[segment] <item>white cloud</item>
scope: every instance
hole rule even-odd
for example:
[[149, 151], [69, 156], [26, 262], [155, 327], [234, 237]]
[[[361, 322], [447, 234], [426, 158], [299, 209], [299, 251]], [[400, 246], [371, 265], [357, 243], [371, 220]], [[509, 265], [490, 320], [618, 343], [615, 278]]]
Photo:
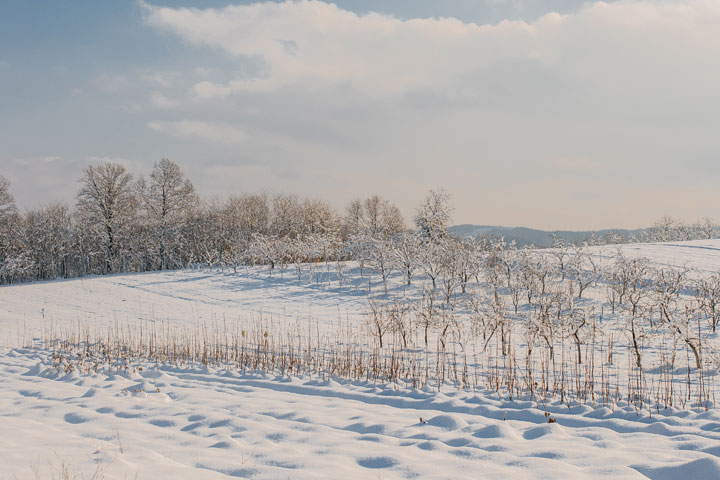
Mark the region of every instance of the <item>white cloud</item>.
[[179, 121], [152, 121], [147, 123], [147, 127], [154, 131], [166, 134], [173, 137], [180, 138], [184, 138], [193, 137], [215, 142], [226, 144], [236, 144], [244, 141], [247, 137], [246, 133], [240, 128], [233, 125], [222, 123], [185, 120]]
[[222, 98], [226, 97], [232, 93], [232, 88], [228, 86], [224, 86], [207, 81], [203, 81], [196, 84], [192, 87], [192, 91], [197, 98], [206, 99]]
[[[547, 14], [534, 22], [504, 21], [496, 25], [477, 25], [453, 19], [413, 19], [405, 21], [374, 13], [360, 16], [331, 4], [307, 0], [281, 3], [269, 2], [207, 10], [145, 6], [145, 19], [152, 26], [173, 32], [190, 42], [217, 48], [236, 56], [262, 55], [270, 66], [269, 76], [249, 81], [240, 79], [222, 87], [215, 85], [214, 93], [231, 89], [271, 89], [299, 83], [320, 88], [344, 83], [364, 93], [382, 96], [402, 94], [410, 90], [425, 89], [459, 88], [486, 97], [490, 95], [511, 96], [511, 91], [503, 90], [503, 79], [517, 85], [513, 75], [523, 73], [522, 66], [534, 66], [546, 72], [550, 78], [561, 77], [584, 86], [610, 90], [617, 88], [644, 88], [645, 94], [658, 94], [668, 86], [689, 87], [701, 73], [718, 73], [718, 66], [708, 64], [720, 51], [720, 36], [716, 34], [720, 19], [720, 3], [708, 0], [673, 3], [626, 2], [589, 4], [574, 15]], [[483, 79], [504, 67], [496, 84], [488, 85]]]
[[159, 71], [142, 75], [142, 80], [147, 84], [156, 88], [170, 88], [177, 84], [182, 78], [182, 73], [175, 71]]
[[39, 166], [51, 164], [59, 161], [62, 158], [59, 156], [49, 155], [43, 157], [21, 158], [15, 158], [11, 160], [16, 165], [24, 167]]
[[[144, 5], [144, 18], [151, 27], [171, 33], [189, 44], [208, 47], [203, 63], [215, 69], [187, 74], [185, 87], [174, 86], [170, 97], [179, 100], [179, 118], [222, 119], [226, 125], [252, 125], [253, 136], [236, 149], [214, 149], [215, 158], [266, 161], [280, 167], [295, 166], [301, 171], [326, 171], [332, 182], [304, 178], [302, 188], [338, 199], [358, 195], [371, 184], [396, 192], [407, 214], [426, 189], [442, 184], [457, 197], [457, 221], [509, 223], [562, 227], [629, 225], [663, 214], [650, 209], [663, 198], [651, 185], [695, 185], [697, 193], [710, 191], [693, 172], [716, 171], [720, 65], [720, 2], [713, 0], [624, 0], [614, 3], [589, 3], [570, 14], [547, 14], [532, 22], [505, 21], [492, 25], [478, 25], [449, 18], [401, 19], [379, 14], [358, 15], [328, 3], [302, 0], [282, 3], [268, 2], [214, 9], [167, 8]], [[235, 138], [206, 123], [184, 121], [153, 128], [191, 139]], [[637, 190], [653, 195], [640, 211], [616, 213], [605, 207], [620, 199], [631, 198]], [[285, 183], [277, 174], [272, 188], [298, 188], [299, 182]], [[688, 212], [697, 204], [698, 195], [682, 199]], [[550, 188], [554, 201], [546, 205], [536, 200], [547, 197]], [[213, 150], [202, 142], [196, 150]], [[621, 168], [623, 184], [616, 183]]]
[[130, 86], [130, 82], [123, 75], [104, 73], [93, 78], [92, 85], [97, 89], [107, 93], [117, 93], [126, 89]]
[[177, 101], [169, 98], [157, 91], [150, 91], [150, 102], [153, 107], [160, 109], [168, 109], [176, 107], [179, 103]]

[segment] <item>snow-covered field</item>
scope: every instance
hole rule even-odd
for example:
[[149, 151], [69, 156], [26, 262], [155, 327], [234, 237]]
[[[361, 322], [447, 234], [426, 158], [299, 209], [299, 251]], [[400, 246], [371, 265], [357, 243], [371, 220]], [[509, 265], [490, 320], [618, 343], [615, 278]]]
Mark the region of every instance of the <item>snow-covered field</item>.
[[[648, 478], [720, 478], [720, 410], [639, 410], [621, 401], [612, 408], [503, 398], [481, 387], [469, 391], [452, 387], [413, 389], [398, 383], [376, 383], [311, 375], [283, 376], [199, 365], [179, 366], [138, 362], [127, 373], [58, 373], [47, 350], [24, 347], [56, 321], [108, 326], [116, 322], [161, 322], [192, 327], [199, 322], [226, 322], [262, 316], [280, 324], [304, 325], [310, 322], [330, 334], [342, 324], [363, 327], [368, 307], [367, 290], [380, 292], [380, 285], [350, 274], [343, 285], [324, 279], [320, 265], [315, 276], [298, 280], [291, 270], [269, 277], [265, 268], [243, 269], [236, 273], [205, 270], [111, 276], [1, 287], [0, 298], [0, 478], [62, 478], [63, 469], [72, 478], [222, 478], [227, 476], [259, 478]], [[624, 255], [649, 257], [656, 264], [693, 268], [698, 275], [720, 272], [720, 240], [623, 246]], [[401, 276], [392, 278], [390, 295], [403, 291]], [[596, 249], [597, 257], [612, 255], [611, 246]], [[423, 281], [419, 279], [413, 288], [421, 289]]]

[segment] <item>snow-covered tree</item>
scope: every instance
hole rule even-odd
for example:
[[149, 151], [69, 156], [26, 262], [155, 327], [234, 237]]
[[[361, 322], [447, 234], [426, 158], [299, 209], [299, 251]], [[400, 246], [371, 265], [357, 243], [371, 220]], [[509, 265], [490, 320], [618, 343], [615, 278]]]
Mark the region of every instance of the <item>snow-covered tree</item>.
[[20, 237], [19, 232], [20, 220], [15, 203], [14, 197], [10, 192], [10, 182], [4, 177], [0, 175], [0, 263], [18, 253], [20, 245]]
[[10, 192], [10, 182], [4, 177], [0, 175], [0, 283], [20, 281], [32, 275], [33, 267], [32, 259], [26, 254], [22, 229], [22, 220], [17, 210], [14, 198]]
[[391, 246], [389, 241], [383, 238], [374, 237], [370, 235], [363, 234], [352, 237], [353, 258], [361, 258], [363, 263], [380, 275], [383, 285], [384, 293], [387, 294], [387, 278], [395, 267], [391, 253]]
[[452, 219], [452, 214], [453, 208], [450, 203], [451, 195], [441, 190], [431, 190], [417, 209], [414, 219], [415, 224], [425, 238], [432, 241], [445, 235]]
[[415, 271], [418, 266], [418, 259], [420, 252], [420, 242], [418, 236], [414, 233], [401, 233], [392, 237], [389, 244], [391, 256], [395, 264], [405, 277], [406, 284], [410, 285]]
[[33, 276], [37, 279], [64, 277], [68, 276], [73, 270], [70, 264], [73, 259], [72, 254], [73, 240], [72, 221], [69, 207], [63, 204], [50, 204], [35, 210], [30, 210], [25, 214], [24, 225], [26, 252], [33, 264], [35, 271]]
[[398, 207], [379, 196], [374, 195], [364, 200], [355, 199], [347, 205], [342, 222], [342, 228], [346, 238], [354, 235], [365, 234], [380, 238], [389, 238], [405, 230], [405, 223]]
[[128, 227], [134, 220], [137, 203], [132, 184], [132, 175], [126, 171], [125, 167], [117, 163], [110, 162], [99, 165], [91, 165], [87, 167], [81, 180], [81, 188], [77, 195], [77, 206], [83, 223], [99, 237], [105, 261], [103, 271], [107, 273], [113, 273], [119, 265], [118, 259], [123, 252]]
[[567, 265], [567, 275], [572, 283], [576, 286], [578, 294], [578, 298], [582, 298], [584, 291], [592, 284], [598, 280], [599, 274], [597, 266], [588, 251], [586, 245], [579, 247], [575, 247]]
[[8, 179], [1, 175], [0, 176], [0, 219], [4, 218], [9, 215], [16, 213], [16, 209], [14, 197], [10, 192], [10, 183]]
[[712, 329], [715, 334], [718, 323], [720, 323], [720, 274], [715, 274], [708, 278], [701, 278], [694, 283], [693, 288], [695, 296], [702, 311], [705, 315]]
[[156, 245], [160, 269], [174, 268], [182, 265], [180, 258], [175, 253], [181, 242], [180, 234], [182, 225], [190, 209], [195, 206], [197, 198], [193, 184], [188, 180], [180, 167], [168, 159], [164, 158], [155, 164], [148, 180], [141, 178], [138, 182], [138, 191], [140, 195], [142, 206], [147, 218], [151, 241]]

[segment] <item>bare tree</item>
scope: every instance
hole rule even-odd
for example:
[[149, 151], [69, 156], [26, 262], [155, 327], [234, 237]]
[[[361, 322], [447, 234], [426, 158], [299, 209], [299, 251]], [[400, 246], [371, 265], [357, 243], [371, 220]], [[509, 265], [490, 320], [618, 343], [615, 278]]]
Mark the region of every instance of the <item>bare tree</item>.
[[616, 262], [617, 276], [623, 292], [621, 296], [627, 298], [627, 303], [624, 307], [627, 313], [624, 326], [630, 338], [631, 347], [635, 357], [636, 366], [642, 369], [641, 352], [641, 343], [647, 329], [647, 322], [651, 315], [653, 305], [647, 302], [651, 293], [650, 289], [652, 282], [650, 278], [651, 272], [650, 262], [645, 258], [635, 258]]

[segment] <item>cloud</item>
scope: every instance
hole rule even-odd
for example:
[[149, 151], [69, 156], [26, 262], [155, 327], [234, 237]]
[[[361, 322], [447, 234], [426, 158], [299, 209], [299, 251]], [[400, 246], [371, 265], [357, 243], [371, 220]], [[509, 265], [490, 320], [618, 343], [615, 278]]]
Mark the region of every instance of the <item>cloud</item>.
[[599, 88], [601, 94], [623, 88], [634, 90], [643, 97], [658, 95], [667, 88], [689, 87], [697, 83], [708, 89], [707, 73], [718, 74], [718, 66], [709, 61], [720, 51], [720, 36], [716, 35], [720, 14], [720, 3], [707, 0], [674, 3], [625, 2], [589, 4], [572, 15], [548, 14], [531, 23], [520, 21], [504, 21], [494, 25], [477, 25], [450, 18], [401, 20], [390, 16], [373, 13], [358, 15], [328, 3], [307, 0], [279, 3], [269, 2], [202, 10], [144, 5], [144, 20], [153, 27], [174, 33], [190, 43], [212, 47], [237, 57], [260, 56], [269, 64], [269, 73], [265, 78], [241, 79], [221, 87], [202, 84], [199, 88], [204, 93], [248, 89], [274, 89], [299, 83], [321, 89], [333, 85], [346, 84], [363, 93], [377, 96], [398, 95], [414, 90], [452, 88], [463, 89], [471, 98], [508, 100], [516, 93], [525, 99], [523, 90], [536, 91], [532, 78], [513, 78], [529, 68], [546, 75], [548, 80], [562, 80], [583, 88]]
[[106, 93], [117, 93], [126, 89], [130, 86], [130, 82], [124, 76], [116, 74], [104, 73], [93, 78], [92, 85], [97, 89]]
[[155, 72], [147, 73], [142, 75], [141, 78], [146, 84], [156, 88], [168, 88], [172, 87], [182, 79], [182, 73], [177, 71], [157, 71]]
[[[485, 25], [449, 18], [400, 18], [379, 14], [359, 15], [323, 2], [256, 3], [219, 8], [182, 9], [145, 5], [142, 15], [147, 28], [159, 35], [146, 37], [147, 53], [114, 71], [131, 85], [100, 103], [95, 95], [60, 95], [67, 85], [89, 85], [82, 72], [69, 72], [77, 77], [40, 79], [56, 101], [35, 100], [44, 109], [27, 108], [31, 93], [16, 96], [14, 118], [2, 137], [6, 158], [41, 158], [49, 151], [64, 159], [30, 169], [0, 160], [3, 173], [25, 178], [25, 184], [13, 182], [28, 202], [57, 197], [55, 191], [34, 188], [35, 175], [43, 174], [58, 188], [69, 189], [71, 200], [88, 156], [99, 155], [137, 159], [147, 172], [155, 159], [166, 156], [182, 164], [205, 195], [220, 195], [243, 189], [285, 190], [325, 198], [341, 209], [348, 199], [378, 193], [394, 199], [409, 218], [427, 189], [442, 185], [455, 196], [457, 222], [533, 224], [546, 227], [600, 227], [649, 223], [664, 212], [653, 209], [672, 198], [690, 222], [701, 205], [703, 214], [720, 218], [717, 202], [707, 201], [717, 189], [698, 178], [717, 179], [720, 90], [719, 3], [713, 0], [622, 0], [615, 4], [589, 3], [566, 14], [549, 14], [531, 21], [507, 21]], [[123, 88], [110, 74], [96, 80], [108, 90]], [[432, 6], [414, 12], [431, 15], [450, 10]], [[219, 181], [213, 168], [229, 166]], [[489, 2], [478, 2], [466, 9], [482, 10]], [[644, 202], [631, 202], [639, 191]], [[628, 212], [614, 208], [623, 202]], [[480, 12], [472, 18], [489, 18]]]
[[204, 140], [226, 144], [235, 144], [243, 142], [247, 138], [247, 134], [240, 128], [236, 126], [224, 123], [187, 120], [179, 121], [152, 121], [147, 123], [147, 127], [154, 131], [166, 134], [172, 137], [181, 138], [199, 138]]
[[150, 91], [150, 104], [154, 107], [160, 109], [168, 109], [176, 107], [179, 103], [177, 101], [169, 98], [157, 91]]
[[198, 82], [192, 87], [192, 91], [197, 98], [206, 99], [223, 98], [229, 96], [232, 92], [232, 88], [228, 86], [225, 86], [206, 81]]
[[58, 161], [62, 160], [62, 157], [53, 155], [43, 156], [45, 157], [23, 158], [15, 158], [10, 161], [19, 166], [25, 167], [46, 165], [58, 162]]

